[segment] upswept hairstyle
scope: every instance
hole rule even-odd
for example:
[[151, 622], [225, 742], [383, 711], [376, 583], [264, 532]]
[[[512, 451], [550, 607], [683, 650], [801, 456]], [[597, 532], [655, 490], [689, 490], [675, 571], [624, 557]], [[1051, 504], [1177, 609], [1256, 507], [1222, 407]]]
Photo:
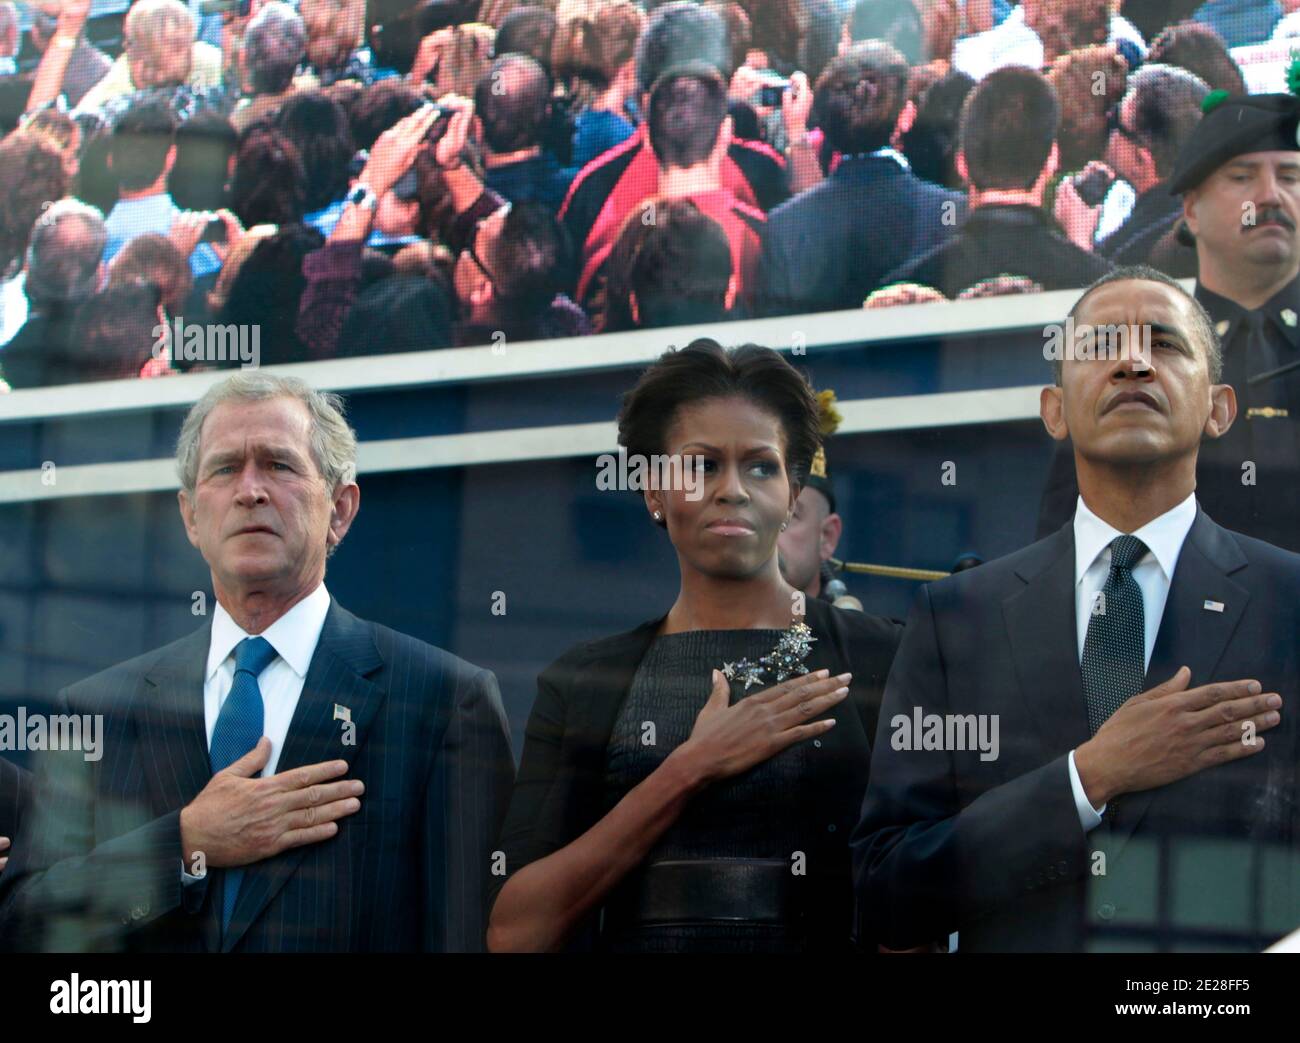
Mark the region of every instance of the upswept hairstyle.
[[742, 397], [778, 417], [785, 436], [786, 469], [793, 483], [801, 486], [808, 475], [814, 455], [821, 444], [819, 404], [806, 377], [773, 349], [750, 344], [727, 350], [711, 338], [698, 338], [683, 348], [666, 352], [642, 374], [634, 387], [624, 397], [618, 420], [618, 442], [631, 455], [649, 457], [664, 453], [668, 430], [682, 407], [714, 398]]

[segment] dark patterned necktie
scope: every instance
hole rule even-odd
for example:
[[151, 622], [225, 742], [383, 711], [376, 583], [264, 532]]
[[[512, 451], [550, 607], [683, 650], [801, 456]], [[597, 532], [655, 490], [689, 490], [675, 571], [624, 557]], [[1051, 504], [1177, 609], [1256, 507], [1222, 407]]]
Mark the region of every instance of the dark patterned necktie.
[[[264, 720], [264, 705], [257, 678], [277, 656], [276, 649], [263, 637], [250, 637], [241, 641], [235, 650], [235, 671], [231, 689], [220, 710], [213, 732], [210, 748], [210, 763], [214, 775], [252, 751], [263, 734]], [[224, 934], [228, 929], [244, 872], [242, 866], [225, 869], [222, 892], [222, 929]]]
[[1104, 722], [1127, 700], [1142, 691], [1145, 677], [1145, 616], [1141, 589], [1132, 575], [1132, 568], [1149, 550], [1142, 541], [1131, 535], [1121, 535], [1112, 540], [1110, 571], [1092, 612], [1085, 639], [1081, 665], [1083, 685], [1087, 701], [1090, 732], [1094, 736]]

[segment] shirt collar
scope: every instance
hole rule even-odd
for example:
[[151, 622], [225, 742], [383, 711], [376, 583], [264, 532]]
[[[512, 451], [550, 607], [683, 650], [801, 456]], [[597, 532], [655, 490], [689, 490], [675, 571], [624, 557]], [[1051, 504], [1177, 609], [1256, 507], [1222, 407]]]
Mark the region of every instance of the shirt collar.
[[886, 146], [870, 152], [860, 153], [836, 154], [836, 170], [846, 172], [853, 169], [853, 165], [871, 159], [890, 159], [904, 171], [910, 171], [910, 164], [904, 155], [891, 146]]
[[[1180, 503], [1140, 528], [1132, 534], [1143, 542], [1156, 559], [1167, 581], [1171, 581], [1183, 543], [1196, 517], [1197, 505], [1194, 492]], [[1078, 499], [1073, 525], [1075, 540], [1076, 564], [1076, 585], [1082, 581], [1084, 575], [1097, 559], [1121, 533], [1090, 510], [1080, 495]]]
[[[330, 603], [330, 596], [323, 582], [312, 593], [296, 604], [261, 634], [299, 677], [304, 679], [315, 651]], [[205, 679], [209, 681], [242, 640], [250, 636], [233, 619], [221, 603], [217, 601], [212, 627]]]
[[156, 209], [165, 212], [169, 212], [175, 208], [173, 199], [167, 191], [156, 194], [129, 200], [118, 200], [111, 210], [119, 212], [119, 217], [121, 211], [146, 211]]

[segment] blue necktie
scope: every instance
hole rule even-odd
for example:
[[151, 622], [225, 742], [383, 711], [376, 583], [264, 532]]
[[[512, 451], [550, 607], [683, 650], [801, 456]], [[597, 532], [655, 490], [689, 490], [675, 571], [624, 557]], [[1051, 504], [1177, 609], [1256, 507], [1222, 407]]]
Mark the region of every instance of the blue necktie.
[[[235, 650], [235, 672], [231, 690], [222, 706], [214, 728], [210, 748], [210, 764], [214, 775], [228, 767], [252, 750], [263, 735], [264, 708], [257, 677], [278, 655], [270, 643], [261, 637], [250, 637], [241, 641]], [[223, 884], [222, 929], [224, 934], [229, 926], [244, 871], [241, 866], [225, 869]]]

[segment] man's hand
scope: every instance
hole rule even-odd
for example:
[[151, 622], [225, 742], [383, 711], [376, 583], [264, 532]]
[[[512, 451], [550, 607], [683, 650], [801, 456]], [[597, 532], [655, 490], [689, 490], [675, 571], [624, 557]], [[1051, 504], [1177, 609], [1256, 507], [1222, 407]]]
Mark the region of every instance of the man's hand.
[[56, 33], [70, 37], [76, 37], [84, 27], [89, 15], [91, 6], [91, 0], [65, 0], [57, 19]]
[[[1078, 194], [1072, 177], [1064, 177], [1058, 183], [1054, 205], [1054, 216], [1071, 240], [1082, 249], [1092, 251], [1096, 229], [1100, 219], [1101, 205], [1088, 206]], [[1086, 175], [1098, 169], [1108, 172], [1113, 182], [1115, 176], [1104, 163], [1094, 160], [1086, 165], [1082, 173]]]
[[214, 215], [204, 211], [184, 211], [176, 215], [168, 232], [168, 238], [187, 261], [198, 245], [210, 220]]
[[733, 73], [728, 90], [728, 96], [731, 100], [750, 103], [765, 82], [760, 70], [753, 66], [746, 64], [740, 67]]
[[454, 35], [451, 28], [443, 28], [426, 35], [421, 40], [408, 77], [408, 82], [418, 87], [424, 84], [430, 72], [434, 72], [441, 64], [445, 52], [453, 45]]
[[269, 858], [288, 849], [325, 840], [338, 833], [337, 820], [359, 811], [364, 785], [358, 780], [336, 780], [348, 770], [347, 762], [340, 760], [308, 765], [260, 780], [252, 777], [268, 763], [272, 743], [264, 736], [248, 754], [214, 776], [194, 801], [181, 811], [182, 858], [190, 866], [200, 852], [206, 865], [215, 868], [243, 866]]
[[429, 130], [440, 115], [439, 110], [431, 105], [426, 105], [400, 120], [380, 135], [371, 151], [359, 180], [372, 189], [381, 199], [413, 164]]
[[[10, 845], [10, 839], [7, 837], [0, 836], [0, 852], [8, 851]], [[7, 855], [0, 858], [0, 872], [4, 871], [8, 861]]]
[[220, 261], [224, 263], [228, 255], [240, 242], [246, 233], [238, 217], [230, 209], [223, 208], [215, 211], [215, 216], [223, 222], [226, 234], [224, 242], [214, 242], [210, 244]]
[[805, 73], [797, 71], [792, 74], [789, 87], [782, 95], [782, 114], [787, 141], [793, 142], [799, 141], [807, 130], [807, 123], [814, 101], [814, 94]]
[[1087, 797], [1095, 808], [1122, 794], [1152, 789], [1185, 778], [1202, 770], [1256, 754], [1264, 748], [1264, 739], [1257, 734], [1279, 724], [1282, 699], [1277, 693], [1262, 693], [1259, 681], [1249, 680], [1215, 683], [1188, 690], [1191, 672], [1184, 666], [1170, 679], [1157, 687], [1132, 697], [1104, 723], [1095, 736], [1075, 750], [1075, 765]]
[[473, 105], [469, 100], [448, 94], [447, 98], [456, 98], [455, 111], [448, 119], [447, 128], [435, 147], [435, 161], [438, 167], [445, 169], [457, 167], [462, 161], [461, 157], [466, 145], [474, 114]]

